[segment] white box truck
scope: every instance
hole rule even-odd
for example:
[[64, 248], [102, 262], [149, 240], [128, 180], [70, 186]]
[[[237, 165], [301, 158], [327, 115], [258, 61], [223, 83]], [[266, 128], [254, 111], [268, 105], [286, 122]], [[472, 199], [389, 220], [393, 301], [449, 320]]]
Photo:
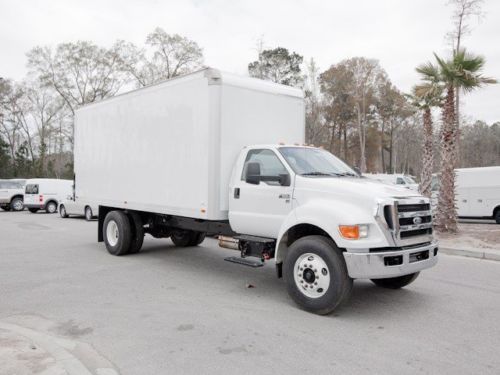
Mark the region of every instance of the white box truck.
[[227, 257], [228, 261], [256, 267], [274, 259], [278, 277], [284, 277], [290, 295], [298, 305], [307, 310], [321, 314], [329, 313], [348, 298], [355, 278], [372, 279], [378, 286], [398, 289], [415, 280], [419, 272], [436, 264], [438, 247], [433, 237], [429, 200], [412, 191], [361, 178], [347, 165], [328, 152], [317, 148], [303, 146], [305, 121], [303, 94], [301, 90], [256, 79], [236, 76], [208, 68], [201, 71], [85, 106], [76, 112], [75, 135], [75, 189], [79, 197], [97, 202], [99, 206], [98, 241], [104, 241], [107, 249], [112, 255], [123, 255], [140, 251], [145, 233], [157, 238], [170, 237], [176, 246], [196, 246], [202, 242], [206, 234], [219, 235], [219, 246], [239, 251], [239, 256]]

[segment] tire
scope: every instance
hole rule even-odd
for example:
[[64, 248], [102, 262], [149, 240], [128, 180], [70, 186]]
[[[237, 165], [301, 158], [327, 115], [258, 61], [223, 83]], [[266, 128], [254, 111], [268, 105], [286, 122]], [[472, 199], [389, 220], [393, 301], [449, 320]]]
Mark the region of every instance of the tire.
[[349, 297], [352, 289], [353, 280], [349, 277], [346, 265], [341, 251], [332, 240], [324, 236], [314, 235], [301, 238], [291, 245], [285, 258], [283, 271], [288, 293], [293, 300], [304, 310], [318, 314], [325, 315], [330, 313]]
[[34, 213], [36, 213], [40, 210], [37, 208], [28, 208], [29, 212]]
[[64, 205], [60, 205], [59, 210], [59, 211], [61, 218], [68, 218], [69, 215], [67, 213]]
[[194, 246], [195, 238], [197, 232], [195, 232], [188, 230], [176, 230], [172, 232], [171, 236], [170, 236], [173, 243], [178, 247], [183, 247]]
[[391, 289], [399, 289], [408, 285], [414, 281], [418, 276], [419, 272], [411, 274], [393, 278], [375, 279], [370, 280], [375, 284], [380, 287]]
[[203, 232], [193, 232], [192, 238], [190, 244], [189, 242], [189, 246], [197, 246], [201, 244], [204, 240], [206, 236], [207, 235]]
[[86, 221], [91, 221], [93, 218], [93, 213], [91, 207], [87, 206], [85, 208], [85, 217]]
[[23, 199], [18, 197], [12, 200], [10, 204], [10, 208], [14, 211], [18, 212], [24, 210], [24, 206]]
[[1, 209], [8, 212], [8, 211], [12, 210], [11, 209], [10, 205], [4, 205], [6, 206], [1, 206]]
[[129, 254], [133, 254], [137, 253], [141, 250], [143, 243], [145, 234], [143, 224], [140, 215], [135, 212], [129, 212], [128, 215], [132, 232], [131, 242], [130, 247], [128, 251]]
[[131, 231], [129, 219], [125, 213], [121, 211], [110, 211], [105, 218], [103, 226], [103, 236], [106, 247], [109, 253], [113, 255], [119, 256], [127, 254], [131, 243]]
[[50, 214], [56, 213], [57, 211], [57, 204], [55, 202], [51, 201], [49, 202], [48, 202], [45, 208], [45, 211]]
[[497, 224], [500, 224], [500, 209], [497, 209], [496, 213], [495, 214], [494, 218]]

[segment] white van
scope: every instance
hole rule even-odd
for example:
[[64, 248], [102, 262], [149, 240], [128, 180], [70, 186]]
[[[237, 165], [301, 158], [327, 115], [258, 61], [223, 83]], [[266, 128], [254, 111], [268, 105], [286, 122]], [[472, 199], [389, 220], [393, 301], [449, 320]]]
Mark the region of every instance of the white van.
[[30, 179], [26, 181], [24, 197], [24, 204], [30, 212], [35, 213], [40, 210], [44, 210], [48, 213], [53, 213], [57, 212], [57, 208], [60, 201], [62, 201], [65, 197], [72, 195], [73, 185], [73, 180], [49, 179], [41, 179]]
[[[500, 166], [493, 166], [491, 167], [465, 168], [455, 169], [456, 177], [456, 194], [457, 210], [458, 216], [464, 218], [487, 219], [495, 219], [496, 223], [500, 225]], [[439, 184], [438, 186], [438, 175], [433, 175], [432, 186], [432, 203], [434, 207], [437, 205]]]
[[24, 209], [23, 198], [24, 188], [25, 184], [25, 180], [21, 179], [11, 179], [9, 180], [0, 180], [0, 208], [5, 211], [21, 211]]
[[83, 201], [76, 196], [70, 195], [61, 201], [59, 205], [59, 213], [62, 218], [67, 218], [70, 216], [84, 216], [87, 221], [89, 221], [96, 217], [98, 213], [98, 206], [94, 204], [87, 201]]
[[418, 191], [419, 186], [417, 182], [410, 176], [402, 174], [376, 174], [364, 173], [363, 176], [372, 179], [385, 183], [396, 185], [415, 191]]

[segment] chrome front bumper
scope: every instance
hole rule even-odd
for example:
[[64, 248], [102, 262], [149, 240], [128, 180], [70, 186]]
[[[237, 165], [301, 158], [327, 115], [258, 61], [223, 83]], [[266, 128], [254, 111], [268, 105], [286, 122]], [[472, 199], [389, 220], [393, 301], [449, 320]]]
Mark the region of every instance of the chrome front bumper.
[[386, 251], [373, 252], [356, 252], [349, 252], [349, 248], [344, 254], [343, 252], [348, 271], [350, 277], [356, 279], [371, 279], [397, 277], [417, 272], [434, 266], [437, 262], [437, 253], [438, 245], [436, 241], [426, 245]]

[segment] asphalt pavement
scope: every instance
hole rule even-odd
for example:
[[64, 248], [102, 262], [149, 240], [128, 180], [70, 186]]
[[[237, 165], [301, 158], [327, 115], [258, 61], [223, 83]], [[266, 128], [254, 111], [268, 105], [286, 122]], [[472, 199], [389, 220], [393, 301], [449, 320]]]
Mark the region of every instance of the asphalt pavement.
[[158, 240], [147, 236], [142, 253], [123, 257], [110, 256], [103, 245], [96, 242], [97, 222], [76, 218], [63, 219], [58, 216], [41, 213], [33, 214], [26, 212], [0, 212], [0, 374], [91, 374], [102, 375], [125, 374], [388, 374], [498, 374], [500, 367], [500, 262], [441, 255], [437, 266], [422, 273], [414, 283], [402, 290], [380, 289], [368, 281], [356, 280], [351, 300], [330, 316], [318, 316], [299, 310], [287, 295], [284, 281], [276, 278], [273, 262], [261, 268], [255, 269], [223, 261], [232, 251], [218, 248], [214, 240], [208, 239], [197, 248], [175, 248], [169, 240]]

